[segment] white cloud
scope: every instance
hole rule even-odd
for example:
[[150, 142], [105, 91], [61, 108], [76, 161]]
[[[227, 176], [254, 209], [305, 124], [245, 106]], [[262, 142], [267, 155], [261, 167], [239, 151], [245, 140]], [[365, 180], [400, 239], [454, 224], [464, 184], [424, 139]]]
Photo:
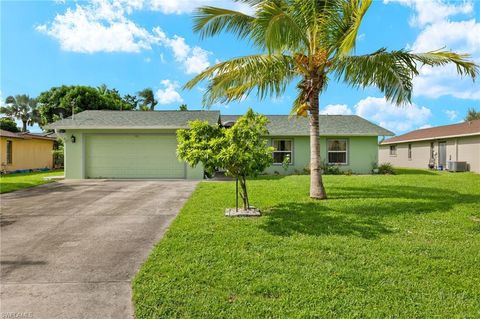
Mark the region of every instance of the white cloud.
[[411, 16], [410, 23], [413, 26], [417, 26], [421, 27], [430, 24], [442, 21], [451, 16], [462, 14], [467, 15], [473, 13], [473, 3], [469, 1], [458, 2], [454, 4], [439, 0], [384, 0], [384, 3], [399, 3], [403, 5], [408, 6], [415, 10], [415, 15]]
[[[474, 18], [452, 21], [451, 17], [462, 15], [471, 15], [474, 11], [474, 2], [466, 1], [449, 3], [439, 0], [385, 0], [384, 2], [396, 2], [411, 7], [415, 12], [412, 20], [414, 25], [422, 29], [413, 44], [408, 46], [415, 52], [422, 52], [440, 49], [444, 48], [458, 52], [471, 54], [474, 61], [480, 64], [480, 23]], [[447, 66], [434, 68], [424, 67], [420, 70], [420, 75], [414, 79], [414, 95], [435, 98], [443, 96], [450, 96], [462, 99], [480, 100], [480, 84], [472, 82], [470, 78], [461, 78], [452, 64]]]
[[196, 9], [201, 6], [215, 6], [240, 11], [248, 14], [252, 14], [253, 10], [247, 4], [226, 0], [151, 0], [149, 3], [150, 8], [153, 10], [159, 11], [165, 14], [187, 14], [191, 13]]
[[36, 30], [50, 36], [59, 41], [62, 49], [68, 51], [85, 53], [104, 52], [138, 52], [144, 49], [151, 49], [151, 45], [158, 41], [155, 37], [145, 29], [139, 26], [125, 16], [134, 9], [138, 9], [141, 4], [137, 2], [129, 2], [117, 0], [112, 2], [104, 0], [93, 0], [92, 2], [84, 5], [76, 4], [74, 9], [68, 8], [64, 14], [58, 14], [51, 23], [36, 26]]
[[455, 66], [448, 66], [441, 68], [434, 68], [426, 67], [422, 68], [420, 75], [414, 79], [414, 96], [423, 96], [431, 98], [437, 98], [443, 96], [450, 96], [461, 99], [480, 100], [480, 85], [468, 78], [462, 78], [457, 75]]
[[401, 107], [395, 105], [385, 100], [385, 98], [373, 97], [368, 97], [361, 100], [354, 106], [356, 114], [377, 123], [381, 126], [391, 130], [397, 133], [404, 132], [425, 124], [432, 114], [431, 109], [413, 104]]
[[182, 63], [185, 73], [190, 74], [194, 74], [202, 72], [206, 68], [210, 66], [208, 58], [212, 53], [203, 49], [200, 47], [196, 46], [192, 48], [191, 46], [187, 44], [184, 38], [177, 35], [175, 35], [171, 38], [168, 37], [164, 31], [161, 28], [157, 27], [154, 30], [160, 43], [172, 50], [172, 53], [176, 61]]
[[162, 89], [158, 89], [156, 93], [156, 96], [160, 104], [164, 105], [168, 104], [172, 104], [177, 102], [179, 103], [183, 102], [183, 100], [181, 96], [177, 91], [177, 90], [180, 86], [178, 82], [165, 79], [167, 80], [162, 80], [161, 83], [162, 84], [164, 88]]
[[185, 72], [188, 74], [196, 74], [201, 72], [207, 68], [210, 64], [208, 60], [208, 55], [211, 54], [211, 53], [199, 47], [194, 47], [191, 51], [191, 55], [185, 59], [184, 64], [185, 68]]
[[418, 36], [412, 46], [412, 50], [419, 52], [442, 49], [443, 47], [452, 48], [458, 51], [471, 54], [480, 53], [480, 24], [474, 18], [469, 20], [459, 21], [442, 21], [426, 26]]
[[454, 110], [444, 110], [444, 112], [451, 121], [452, 121], [458, 116], [458, 112]]
[[[193, 74], [201, 72], [210, 65], [209, 58], [210, 52], [205, 50], [198, 46], [192, 47], [188, 45], [183, 37], [176, 35], [169, 38], [161, 28], [155, 27], [151, 33], [128, 18], [133, 11], [148, 7], [148, 3], [143, 0], [93, 0], [84, 4], [76, 4], [74, 8], [67, 8], [65, 13], [57, 15], [51, 23], [38, 25], [35, 30], [50, 36], [59, 42], [63, 50], [84, 53], [107, 52], [136, 52], [151, 49], [153, 45], [161, 45], [171, 50], [176, 61], [180, 62], [186, 74]], [[172, 6], [177, 2], [171, 1]], [[163, 54], [161, 58], [163, 63]]]
[[337, 115], [350, 115], [352, 114], [352, 110], [345, 104], [332, 104], [328, 105], [324, 108], [320, 110], [320, 114]]
[[165, 42], [172, 50], [176, 60], [178, 61], [182, 61], [186, 59], [191, 49], [189, 45], [187, 45], [184, 38], [176, 35], [174, 37], [170, 39], [166, 38]]

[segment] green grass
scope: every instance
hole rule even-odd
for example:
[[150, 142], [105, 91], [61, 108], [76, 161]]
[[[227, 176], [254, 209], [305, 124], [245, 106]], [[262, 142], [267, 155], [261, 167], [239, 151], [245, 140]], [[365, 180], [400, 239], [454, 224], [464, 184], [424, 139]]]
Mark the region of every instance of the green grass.
[[3, 175], [0, 178], [0, 193], [5, 193], [10, 192], [43, 184], [51, 182], [44, 180], [44, 177], [52, 176], [56, 176], [63, 175], [63, 170], [56, 170], [54, 171], [43, 172], [23, 173], [19, 173]]
[[223, 216], [224, 208], [234, 206], [234, 184], [230, 182], [202, 182], [188, 201], [164, 238], [155, 248], [132, 283], [136, 318], [453, 318], [480, 318], [480, 176], [469, 173], [442, 173], [401, 169], [399, 175], [391, 176], [324, 176], [329, 199], [321, 202], [310, 200], [308, 196], [309, 176], [291, 176], [249, 181], [252, 204], [262, 209], [265, 214], [259, 218], [228, 218]]

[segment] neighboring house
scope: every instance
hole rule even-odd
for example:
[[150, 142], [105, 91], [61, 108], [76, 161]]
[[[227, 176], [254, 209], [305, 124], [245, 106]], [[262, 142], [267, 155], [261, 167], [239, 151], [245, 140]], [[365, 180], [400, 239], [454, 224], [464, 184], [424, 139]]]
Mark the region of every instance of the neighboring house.
[[447, 169], [449, 162], [466, 162], [469, 170], [475, 172], [480, 173], [480, 120], [476, 120], [455, 124], [417, 130], [385, 140], [379, 144], [379, 162], [384, 163], [388, 162], [397, 167], [406, 167], [426, 169], [430, 166], [440, 169]]
[[48, 168], [49, 169], [53, 168], [53, 151], [56, 138], [53, 136], [45, 134], [23, 133], [15, 133], [3, 130], [0, 130], [1, 144], [1, 170], [9, 172], [20, 170], [31, 170]]
[[[233, 125], [238, 116], [221, 116], [218, 111], [153, 111], [149, 112], [127, 111], [85, 111], [70, 118], [53, 123], [49, 126], [65, 137], [65, 177], [71, 179], [96, 178], [148, 178], [199, 179], [203, 178], [203, 167], [191, 168], [176, 158], [176, 129], [188, 128], [188, 122], [196, 119], [215, 124]], [[351, 170], [356, 173], [371, 173], [372, 162], [377, 162], [378, 150], [378, 136], [390, 136], [394, 134], [357, 116], [324, 115], [320, 117], [321, 137], [321, 154], [323, 158], [345, 170]], [[310, 151], [308, 118], [292, 118], [282, 115], [270, 115], [268, 127], [270, 134], [269, 141], [276, 149], [274, 156], [275, 163], [268, 169], [266, 173], [288, 173], [301, 172], [309, 166]], [[285, 172], [281, 164], [285, 157], [289, 157], [291, 165]]]

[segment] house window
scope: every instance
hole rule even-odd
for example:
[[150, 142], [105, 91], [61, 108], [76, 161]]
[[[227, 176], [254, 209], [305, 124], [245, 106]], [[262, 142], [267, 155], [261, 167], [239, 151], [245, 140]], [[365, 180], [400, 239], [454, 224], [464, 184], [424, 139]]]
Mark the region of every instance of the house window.
[[410, 159], [411, 161], [412, 157], [412, 144], [408, 144], [408, 159]]
[[390, 145], [390, 156], [396, 156], [397, 154], [397, 150], [396, 145]]
[[287, 158], [289, 164], [292, 164], [293, 158], [293, 141], [291, 140], [284, 140], [276, 139], [272, 141], [272, 143], [274, 148], [273, 157], [273, 163], [276, 164], [280, 164], [284, 163], [285, 158]]
[[12, 142], [11, 140], [7, 140], [6, 147], [6, 157], [7, 165], [10, 164], [12, 164], [13, 160], [12, 162], [13, 155], [12, 157]]
[[328, 149], [328, 163], [331, 164], [347, 164], [347, 140], [345, 139], [331, 139], [327, 141]]

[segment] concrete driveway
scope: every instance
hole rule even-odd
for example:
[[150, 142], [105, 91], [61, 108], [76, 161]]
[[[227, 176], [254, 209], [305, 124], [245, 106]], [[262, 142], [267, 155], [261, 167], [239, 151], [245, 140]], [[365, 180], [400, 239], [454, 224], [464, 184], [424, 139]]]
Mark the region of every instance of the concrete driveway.
[[196, 186], [196, 182], [186, 181], [131, 181], [87, 180], [73, 182], [69, 181], [59, 182], [1, 195], [1, 310], [2, 318], [12, 313], [27, 318], [130, 318], [134, 316], [131, 301], [131, 281], [155, 243], [159, 241], [165, 231]]

